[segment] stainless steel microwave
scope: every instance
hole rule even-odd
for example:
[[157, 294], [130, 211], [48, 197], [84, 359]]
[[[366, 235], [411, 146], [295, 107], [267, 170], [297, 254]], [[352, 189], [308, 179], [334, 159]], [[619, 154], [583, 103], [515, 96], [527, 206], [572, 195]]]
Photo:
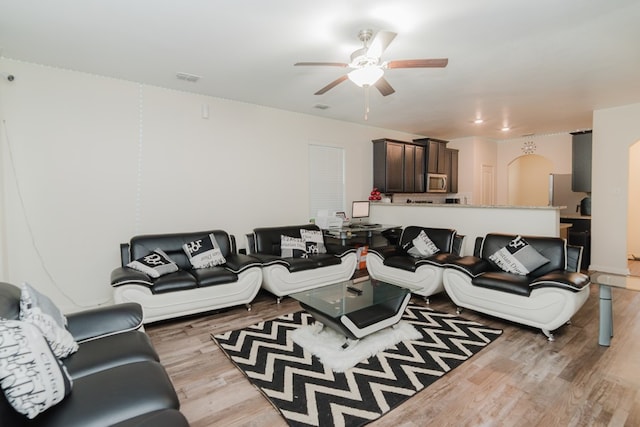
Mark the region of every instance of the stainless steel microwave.
[[426, 186], [427, 188], [427, 192], [443, 192], [441, 193], [447, 192], [447, 174], [438, 174], [428, 173], [427, 176]]

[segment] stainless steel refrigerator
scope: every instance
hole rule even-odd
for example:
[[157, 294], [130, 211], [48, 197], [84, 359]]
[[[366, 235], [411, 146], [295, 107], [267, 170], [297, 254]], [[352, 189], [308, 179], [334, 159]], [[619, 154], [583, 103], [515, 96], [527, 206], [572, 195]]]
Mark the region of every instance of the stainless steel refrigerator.
[[549, 174], [549, 206], [566, 206], [560, 212], [560, 216], [572, 216], [580, 214], [580, 206], [582, 199], [586, 197], [587, 193], [572, 191], [572, 174]]

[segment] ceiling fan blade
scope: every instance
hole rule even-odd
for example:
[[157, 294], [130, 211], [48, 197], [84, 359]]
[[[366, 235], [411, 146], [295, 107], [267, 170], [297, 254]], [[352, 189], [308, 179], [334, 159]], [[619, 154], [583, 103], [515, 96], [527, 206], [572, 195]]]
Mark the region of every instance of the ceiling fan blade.
[[294, 64], [294, 66], [332, 66], [343, 67], [347, 67], [348, 65], [347, 63], [333, 62], [299, 62]]
[[397, 33], [389, 31], [378, 31], [373, 39], [369, 45], [367, 52], [367, 56], [376, 58], [380, 58], [389, 45], [394, 39], [396, 37]]
[[346, 80], [349, 77], [346, 75], [344, 75], [333, 81], [321, 89], [317, 91], [314, 95], [321, 95], [325, 93], [329, 90]]
[[380, 92], [383, 96], [387, 96], [395, 92], [395, 91], [392, 87], [384, 77], [381, 77], [374, 85]]
[[421, 59], [403, 60], [387, 61], [387, 68], [391, 69], [394, 68], [426, 68], [431, 67], [438, 68], [446, 67], [448, 63], [448, 58], [441, 58], [439, 59]]

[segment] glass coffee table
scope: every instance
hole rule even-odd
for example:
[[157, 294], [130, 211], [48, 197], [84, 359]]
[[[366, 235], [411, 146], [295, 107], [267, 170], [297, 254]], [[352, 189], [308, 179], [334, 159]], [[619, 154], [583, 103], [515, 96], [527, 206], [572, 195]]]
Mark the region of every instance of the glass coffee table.
[[411, 294], [408, 289], [368, 278], [351, 280], [288, 295], [299, 301], [303, 309], [310, 313], [316, 321], [341, 333], [351, 340], [357, 340], [380, 330], [394, 325], [399, 322], [411, 298]]

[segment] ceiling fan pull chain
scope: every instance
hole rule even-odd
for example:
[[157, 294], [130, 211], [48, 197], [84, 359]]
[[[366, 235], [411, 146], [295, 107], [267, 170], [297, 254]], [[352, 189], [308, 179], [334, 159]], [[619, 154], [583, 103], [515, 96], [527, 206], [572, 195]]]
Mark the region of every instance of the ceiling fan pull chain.
[[368, 121], [369, 106], [369, 85], [365, 85], [367, 86], [364, 86], [364, 90], [365, 94], [364, 94], [365, 101], [364, 110], [365, 108], [364, 120], [367, 121]]

